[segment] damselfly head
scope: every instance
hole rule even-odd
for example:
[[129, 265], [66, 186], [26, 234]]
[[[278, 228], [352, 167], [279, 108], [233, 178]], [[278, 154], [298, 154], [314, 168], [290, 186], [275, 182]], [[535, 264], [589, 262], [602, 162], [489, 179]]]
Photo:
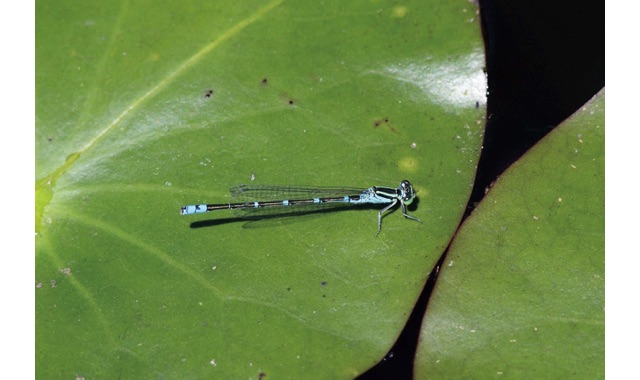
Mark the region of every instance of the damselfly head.
[[415, 198], [415, 192], [411, 184], [408, 180], [403, 180], [398, 188], [399, 192], [400, 192], [401, 200], [404, 204], [408, 205], [412, 203]]

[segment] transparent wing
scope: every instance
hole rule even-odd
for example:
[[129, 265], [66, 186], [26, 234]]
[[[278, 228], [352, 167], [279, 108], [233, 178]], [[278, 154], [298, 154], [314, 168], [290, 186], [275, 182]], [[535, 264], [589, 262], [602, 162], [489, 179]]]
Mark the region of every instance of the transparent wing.
[[[241, 185], [230, 188], [231, 198], [232, 203], [272, 202], [274, 201], [297, 200], [308, 200], [316, 198], [342, 198], [346, 196], [358, 196], [364, 191], [363, 189], [332, 187], [309, 187], [266, 185]], [[260, 218], [264, 217], [294, 215], [304, 213], [311, 213], [332, 208], [348, 207], [353, 205], [351, 203], [339, 202], [328, 202], [326, 203], [319, 203], [300, 204], [285, 206], [257, 207], [252, 207], [232, 210], [234, 214], [245, 218]]]

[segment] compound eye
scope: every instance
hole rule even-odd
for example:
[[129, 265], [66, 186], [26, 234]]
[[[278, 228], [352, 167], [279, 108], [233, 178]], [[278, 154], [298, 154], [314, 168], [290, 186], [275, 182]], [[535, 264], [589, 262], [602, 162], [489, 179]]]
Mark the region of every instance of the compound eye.
[[401, 191], [401, 195], [402, 201], [406, 204], [410, 204], [413, 200], [415, 198], [415, 194], [414, 190], [412, 186], [408, 180], [403, 180], [400, 185]]

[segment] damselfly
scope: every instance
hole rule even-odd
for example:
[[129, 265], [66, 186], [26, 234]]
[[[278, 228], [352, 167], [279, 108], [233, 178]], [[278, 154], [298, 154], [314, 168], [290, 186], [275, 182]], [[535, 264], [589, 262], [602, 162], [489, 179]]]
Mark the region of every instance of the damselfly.
[[414, 189], [408, 180], [403, 180], [397, 188], [381, 186], [374, 186], [364, 190], [326, 187], [309, 187], [250, 185], [242, 185], [230, 188], [232, 199], [241, 201], [236, 203], [188, 205], [181, 208], [181, 215], [187, 215], [220, 210], [236, 210], [246, 213], [245, 216], [257, 218], [261, 216], [270, 216], [292, 214], [306, 210], [324, 207], [336, 207], [348, 205], [371, 205], [382, 204], [387, 205], [378, 212], [378, 227], [376, 237], [380, 232], [384, 213], [399, 203], [403, 214], [406, 218], [421, 222], [421, 220], [408, 214], [406, 207], [412, 203], [416, 197]]

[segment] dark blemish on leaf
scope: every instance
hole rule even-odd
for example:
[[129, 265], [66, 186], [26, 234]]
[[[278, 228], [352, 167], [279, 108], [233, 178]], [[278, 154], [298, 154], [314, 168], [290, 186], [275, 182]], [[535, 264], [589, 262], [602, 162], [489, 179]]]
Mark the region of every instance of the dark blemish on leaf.
[[205, 91], [204, 96], [206, 98], [211, 98], [213, 95], [213, 90], [211, 89], [209, 89]]
[[374, 120], [373, 124], [374, 128], [377, 128], [384, 124], [388, 124], [390, 121], [388, 117], [384, 117], [386, 118], [378, 119]]
[[285, 104], [292, 106], [295, 105], [296, 101], [294, 97], [293, 97], [289, 94], [285, 92], [283, 92], [279, 94], [279, 100]]

